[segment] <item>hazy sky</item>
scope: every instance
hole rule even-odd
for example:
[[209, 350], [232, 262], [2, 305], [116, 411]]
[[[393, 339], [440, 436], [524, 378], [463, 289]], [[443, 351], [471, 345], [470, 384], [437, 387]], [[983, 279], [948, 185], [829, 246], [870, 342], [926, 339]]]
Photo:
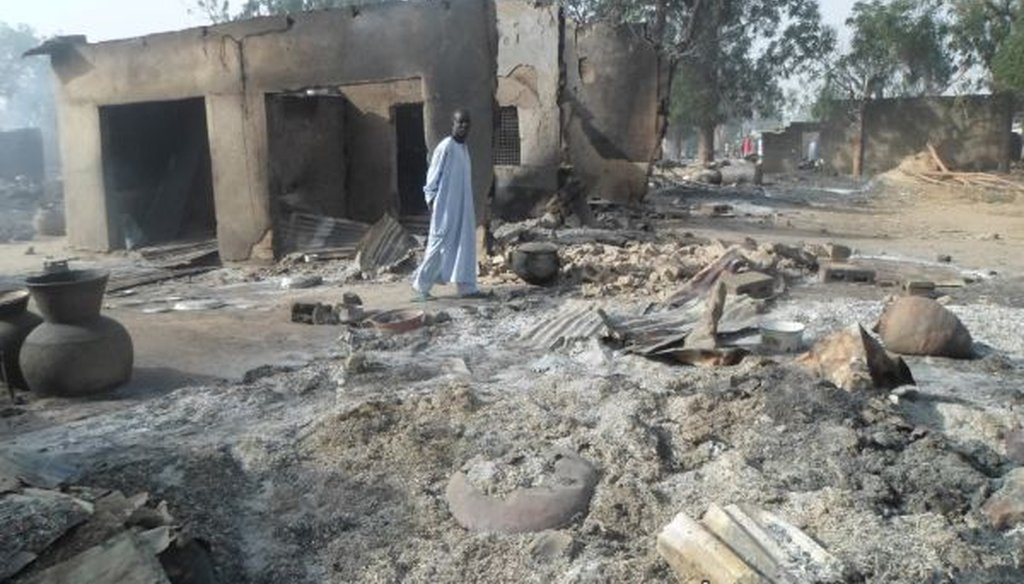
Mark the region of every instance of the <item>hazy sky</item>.
[[[194, 3], [190, 0], [0, 0], [0, 20], [10, 24], [23, 23], [29, 25], [45, 36], [61, 34], [86, 34], [90, 42], [129, 37], [184, 28], [204, 24], [204, 19], [197, 14], [189, 14], [189, 9]], [[821, 0], [822, 13], [828, 23], [841, 27], [855, 0]]]

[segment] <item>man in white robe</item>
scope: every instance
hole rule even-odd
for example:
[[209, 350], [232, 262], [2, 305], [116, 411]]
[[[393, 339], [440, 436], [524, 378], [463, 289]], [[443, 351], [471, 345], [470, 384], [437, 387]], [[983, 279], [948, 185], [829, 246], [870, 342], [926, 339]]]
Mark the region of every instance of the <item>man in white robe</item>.
[[454, 113], [451, 135], [440, 142], [434, 151], [424, 187], [426, 202], [431, 211], [431, 220], [427, 245], [423, 262], [414, 274], [412, 285], [417, 294], [416, 300], [424, 301], [431, 298], [430, 291], [433, 285], [439, 283], [455, 283], [460, 297], [482, 297], [477, 285], [477, 266], [475, 233], [476, 227], [470, 154], [465, 142], [470, 129], [470, 117], [467, 111], [458, 110]]

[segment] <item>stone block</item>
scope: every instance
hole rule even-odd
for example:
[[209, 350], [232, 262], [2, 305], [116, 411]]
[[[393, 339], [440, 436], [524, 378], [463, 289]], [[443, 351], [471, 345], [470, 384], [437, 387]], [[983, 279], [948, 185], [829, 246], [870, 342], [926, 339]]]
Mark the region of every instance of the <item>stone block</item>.
[[936, 285], [933, 281], [925, 280], [905, 280], [902, 286], [903, 290], [907, 295], [916, 296], [931, 296], [935, 291]]
[[847, 246], [839, 244], [830, 243], [825, 246], [825, 250], [829, 259], [834, 262], [845, 262], [850, 259], [853, 250]]
[[657, 549], [673, 569], [680, 582], [711, 582], [718, 584], [809, 582], [836, 584], [847, 581], [843, 564], [809, 536], [776, 515], [751, 505], [728, 505], [722, 508], [712, 503], [700, 523], [681, 512], [658, 534]]
[[876, 276], [876, 271], [872, 269], [865, 267], [847, 263], [830, 263], [821, 266], [821, 280], [826, 283], [837, 282], [864, 283], [874, 283]]
[[748, 271], [740, 273], [727, 273], [724, 278], [728, 292], [737, 295], [745, 294], [753, 298], [768, 298], [772, 296], [774, 292], [774, 280], [770, 275], [755, 271]]
[[708, 581], [717, 584], [769, 584], [770, 580], [765, 579], [722, 541], [700, 524], [684, 513], [679, 513], [657, 536], [657, 551], [669, 563], [680, 582], [695, 582]]

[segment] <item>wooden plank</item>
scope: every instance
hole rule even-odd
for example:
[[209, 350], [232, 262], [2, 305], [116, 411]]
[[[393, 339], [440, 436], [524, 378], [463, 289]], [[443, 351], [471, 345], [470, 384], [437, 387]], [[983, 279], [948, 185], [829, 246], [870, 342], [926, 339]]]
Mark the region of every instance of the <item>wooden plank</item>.
[[937, 165], [940, 170], [944, 172], [949, 172], [949, 169], [939, 156], [936, 150], [933, 145], [929, 142], [927, 143], [927, 147], [933, 159]]

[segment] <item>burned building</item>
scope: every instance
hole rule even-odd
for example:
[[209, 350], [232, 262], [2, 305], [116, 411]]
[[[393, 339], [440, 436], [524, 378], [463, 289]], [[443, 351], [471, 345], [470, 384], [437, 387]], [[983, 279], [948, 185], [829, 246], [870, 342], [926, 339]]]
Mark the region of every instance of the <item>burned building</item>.
[[288, 250], [298, 217], [331, 217], [367, 224], [387, 213], [403, 218], [426, 213], [421, 190], [431, 147], [447, 134], [453, 109], [467, 107], [474, 120], [471, 148], [479, 224], [488, 214], [523, 215], [558, 188], [562, 171], [570, 165], [598, 197], [632, 199], [644, 193], [648, 165], [656, 150], [662, 77], [657, 56], [634, 29], [568, 24], [554, 2], [454, 0], [442, 3], [399, 2], [264, 18], [95, 44], [73, 37], [44, 45], [56, 75], [69, 242], [76, 247], [99, 250], [188, 238], [217, 236], [223, 260], [267, 259]]
[[645, 194], [649, 165], [659, 154], [659, 128], [664, 122], [662, 100], [667, 94], [668, 68], [645, 37], [643, 27], [613, 26], [600, 22], [581, 25], [563, 17], [555, 4], [502, 0], [497, 1], [498, 48], [497, 59], [497, 113], [495, 161], [495, 214], [512, 218], [524, 216], [559, 187], [560, 171], [570, 168], [584, 184], [591, 197], [620, 201], [637, 201]]

